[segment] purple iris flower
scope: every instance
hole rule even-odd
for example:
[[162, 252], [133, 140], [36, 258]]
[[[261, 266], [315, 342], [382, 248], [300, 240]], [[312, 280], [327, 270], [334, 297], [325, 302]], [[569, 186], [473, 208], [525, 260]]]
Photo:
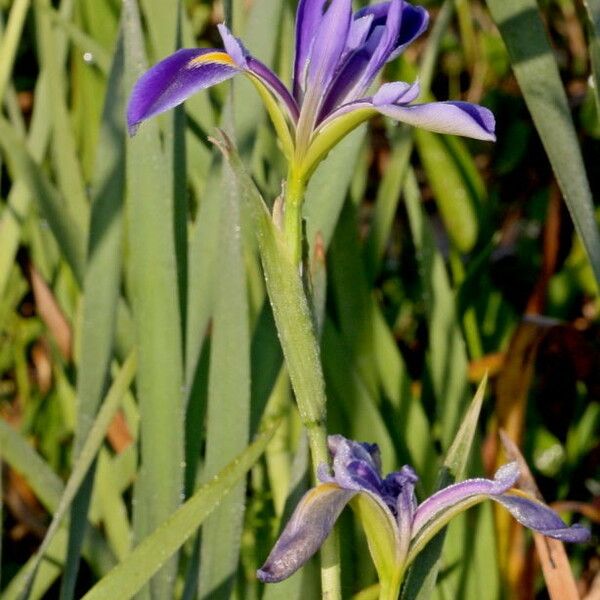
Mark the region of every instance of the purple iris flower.
[[438, 491], [418, 505], [413, 491], [418, 478], [410, 466], [405, 467], [382, 478], [379, 451], [376, 445], [354, 442], [339, 435], [329, 436], [329, 448], [333, 458], [333, 476], [323, 464], [319, 471], [320, 483], [303, 497], [262, 568], [256, 574], [262, 582], [278, 582], [290, 576], [314, 554], [329, 534], [344, 507], [351, 502], [365, 529], [370, 550], [382, 584], [386, 583], [392, 591], [388, 597], [396, 597], [406, 568], [434, 535], [438, 532], [457, 514], [486, 499], [490, 499], [502, 505], [523, 525], [547, 536], [566, 542], [586, 542], [591, 535], [587, 529], [578, 525], [567, 526], [553, 510], [537, 500], [513, 488], [520, 476], [516, 461], [506, 464], [497, 471], [493, 480], [480, 478], [465, 480]]
[[287, 157], [299, 177], [307, 178], [327, 152], [348, 132], [378, 112], [396, 120], [437, 132], [461, 135], [483, 140], [494, 140], [495, 119], [490, 110], [465, 102], [414, 103], [420, 93], [418, 83], [397, 82], [384, 84], [370, 96], [369, 91], [385, 64], [395, 58], [427, 28], [429, 18], [425, 8], [413, 6], [404, 0], [393, 0], [373, 5], [353, 13], [351, 0], [299, 0], [296, 21], [296, 46], [292, 90], [288, 89], [268, 67], [253, 57], [238, 39], [223, 25], [218, 26], [225, 49], [182, 49], [155, 65], [138, 80], [131, 94], [127, 116], [129, 129], [133, 133], [142, 121], [176, 106], [196, 92], [243, 73], [254, 83], [266, 104]]

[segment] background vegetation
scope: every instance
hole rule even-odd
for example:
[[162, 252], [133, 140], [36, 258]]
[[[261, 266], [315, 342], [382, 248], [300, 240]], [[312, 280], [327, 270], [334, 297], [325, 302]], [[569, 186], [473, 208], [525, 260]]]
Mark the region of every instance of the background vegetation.
[[[278, 196], [285, 167], [260, 100], [244, 80], [197, 95], [182, 108], [145, 127], [145, 136], [127, 139], [124, 120], [125, 97], [142, 69], [181, 46], [220, 45], [215, 26], [225, 17], [255, 55], [290, 79], [295, 1], [253, 0], [227, 2], [139, 0], [1, 0], [0, 5], [0, 449], [2, 464], [1, 598], [81, 598], [119, 562], [122, 579], [104, 579], [89, 598], [127, 598], [161, 568], [140, 598], [317, 598], [318, 577], [314, 564], [284, 583], [265, 588], [254, 579], [283, 522], [309, 482], [307, 448], [287, 380], [253, 234], [232, 195], [228, 172], [208, 139], [229, 109], [241, 155], [268, 202]], [[463, 98], [489, 106], [496, 114], [498, 143], [487, 144], [398, 127], [380, 118], [354, 132], [325, 160], [309, 187], [305, 216], [314, 287], [321, 306], [322, 359], [327, 383], [329, 431], [380, 444], [386, 471], [410, 462], [420, 475], [420, 497], [434, 489], [439, 465], [477, 384], [488, 370], [491, 381], [468, 474], [491, 473], [501, 459], [496, 436], [501, 427], [520, 444], [546, 501], [590, 526], [600, 519], [600, 371], [599, 304], [600, 245], [592, 198], [600, 189], [600, 5], [597, 0], [448, 0], [426, 3], [433, 17], [429, 33], [387, 68], [386, 80], [419, 78], [437, 99]], [[531, 538], [485, 505], [453, 523], [447, 534], [435, 598], [544, 598], [546, 593]], [[362, 536], [348, 511], [341, 522], [345, 595], [368, 598], [375, 576]], [[598, 594], [600, 571], [596, 540], [589, 546], [568, 548], [580, 594]], [[145, 544], [132, 565], [126, 558], [143, 539]], [[168, 518], [173, 519], [152, 538], [147, 537]], [[192, 495], [185, 513], [172, 514]], [[274, 417], [283, 418], [273, 435]]]

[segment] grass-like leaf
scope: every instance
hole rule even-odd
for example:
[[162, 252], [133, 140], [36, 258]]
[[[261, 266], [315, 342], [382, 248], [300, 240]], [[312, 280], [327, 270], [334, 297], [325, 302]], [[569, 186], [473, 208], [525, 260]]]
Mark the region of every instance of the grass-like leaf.
[[4, 118], [0, 117], [0, 146], [15, 179], [22, 179], [30, 194], [38, 201], [41, 212], [47, 220], [61, 250], [76, 278], [80, 283], [83, 279], [85, 256], [85, 234], [65, 206], [59, 194], [39, 167], [14, 129]]
[[[475, 434], [487, 383], [487, 376], [480, 385], [465, 415], [461, 425], [446, 455], [438, 480], [438, 489], [445, 487], [464, 477]], [[431, 540], [415, 561], [409, 572], [402, 595], [402, 600], [427, 600], [432, 596], [440, 567], [440, 560], [445, 538], [445, 529]]]
[[600, 235], [594, 214], [592, 197], [577, 136], [553, 51], [547, 38], [536, 0], [487, 0], [492, 16], [499, 28], [509, 53], [513, 69], [555, 174], [576, 229], [584, 245], [597, 280], [600, 281]]
[[[83, 291], [84, 297], [81, 333], [81, 346], [77, 382], [78, 408], [74, 452], [78, 456], [88, 435], [104, 392], [114, 345], [114, 336], [122, 269], [121, 260], [123, 229], [122, 216], [124, 188], [124, 161], [125, 127], [122, 116], [124, 109], [123, 86], [123, 48], [120, 36], [108, 85], [92, 192], [93, 198], [88, 255]], [[87, 510], [92, 489], [93, 469], [73, 503], [68, 557], [62, 582], [61, 599], [73, 598], [80, 549], [85, 531]]]
[[31, 566], [30, 576], [24, 581], [23, 598], [27, 597], [29, 587], [32, 582], [38, 567], [44, 555], [68, 510], [95, 457], [105, 437], [109, 425], [134, 377], [136, 369], [136, 357], [132, 354], [123, 366], [111, 387], [85, 442], [82, 447], [76, 463], [53, 516], [52, 522], [47, 531], [44, 539]]
[[[219, 246], [220, 251], [219, 269], [211, 341], [211, 352], [206, 433], [206, 451], [203, 473], [206, 481], [243, 450], [248, 441], [250, 424], [250, 333], [245, 267], [242, 251], [240, 201], [231, 169], [226, 168], [223, 173], [223, 184], [221, 188], [226, 193], [222, 200]], [[245, 485], [241, 480], [206, 522], [202, 536], [199, 588], [201, 598], [229, 598], [238, 564], [245, 503]]]
[[[162, 148], [158, 122], [154, 120], [145, 124], [127, 144], [127, 214], [129, 250], [128, 282], [138, 347], [137, 395], [140, 407], [141, 467], [135, 487], [134, 530], [137, 540], [147, 536], [180, 505], [183, 488], [184, 438], [183, 413], [183, 361], [180, 305], [175, 237], [175, 217], [171, 181], [171, 167]], [[126, 90], [130, 90], [145, 66], [144, 43], [136, 1], [129, 0], [124, 3], [125, 68]], [[151, 586], [157, 597], [166, 598], [171, 597], [176, 565], [173, 560], [157, 576]]]
[[257, 440], [220, 472], [208, 483], [203, 486], [183, 505], [135, 548], [130, 555], [85, 595], [82, 600], [103, 600], [107, 598], [121, 598], [125, 600], [133, 596], [165, 563], [197, 529], [228, 493], [255, 463], [264, 451], [278, 425], [272, 425], [268, 430], [258, 436]]

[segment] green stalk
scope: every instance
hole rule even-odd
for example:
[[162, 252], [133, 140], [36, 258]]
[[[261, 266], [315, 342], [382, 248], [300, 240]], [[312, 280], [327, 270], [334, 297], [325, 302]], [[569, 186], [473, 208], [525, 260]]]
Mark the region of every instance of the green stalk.
[[[326, 410], [326, 399], [324, 391], [324, 383], [319, 386], [321, 391], [318, 398], [305, 396], [306, 387], [297, 385], [292, 375], [291, 379], [302, 419], [303, 424], [307, 431], [315, 478], [317, 469], [320, 464], [329, 464], [329, 458], [325, 420]], [[302, 209], [306, 187], [306, 178], [297, 175], [293, 167], [289, 173], [285, 197], [284, 235], [292, 263], [296, 269], [301, 265], [302, 259], [303, 236], [302, 221]], [[324, 600], [341, 600], [341, 577], [339, 551], [339, 537], [335, 528], [321, 548], [321, 572], [322, 596]], [[322, 418], [316, 419], [307, 419], [302, 416], [308, 412], [301, 407], [315, 406], [315, 403]], [[315, 347], [319, 349], [313, 327], [312, 332]], [[321, 370], [319, 377], [323, 378]]]
[[285, 196], [284, 230], [286, 242], [289, 249], [291, 259], [294, 265], [300, 265], [302, 260], [302, 208], [306, 187], [306, 180], [302, 176], [298, 176], [294, 169], [290, 169], [287, 180]]
[[[290, 177], [286, 197], [286, 213], [283, 234], [276, 226], [258, 190], [246, 171], [234, 147], [222, 131], [222, 140], [215, 140], [233, 170], [242, 199], [248, 204], [253, 225], [257, 236], [265, 277], [265, 281], [287, 367], [302, 423], [307, 431], [315, 479], [319, 465], [329, 463], [326, 428], [326, 402], [324, 378], [320, 357], [320, 350], [311, 313], [303, 286], [299, 271], [302, 243], [301, 210], [304, 199], [305, 179]], [[341, 600], [339, 540], [335, 529], [321, 548], [321, 571], [322, 597], [326, 600]]]
[[398, 580], [394, 580], [390, 581], [382, 580], [380, 581], [379, 596], [379, 600], [398, 600], [401, 585], [403, 577]]

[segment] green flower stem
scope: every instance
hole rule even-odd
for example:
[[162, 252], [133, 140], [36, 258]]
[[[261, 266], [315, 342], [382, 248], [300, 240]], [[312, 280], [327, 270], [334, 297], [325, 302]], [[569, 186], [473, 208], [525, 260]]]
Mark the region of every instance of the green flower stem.
[[[302, 219], [302, 209], [306, 187], [306, 179], [296, 175], [294, 169], [290, 169], [288, 177], [285, 196], [284, 235], [292, 263], [296, 267], [300, 266], [302, 259], [303, 236]], [[321, 572], [322, 596], [324, 600], [341, 600], [341, 578], [339, 551], [339, 537], [335, 529], [321, 547]], [[318, 420], [303, 420], [303, 424], [307, 430], [315, 478], [319, 464], [329, 464], [329, 454], [327, 444], [327, 435], [324, 417], [326, 413], [326, 398], [323, 392], [319, 408], [323, 418]], [[304, 398], [304, 387], [295, 386], [292, 377], [292, 383], [301, 415], [304, 412], [301, 407], [313, 405], [317, 398]]]
[[400, 586], [401, 582], [391, 581], [380, 581], [379, 600], [398, 600], [400, 592]]
[[302, 228], [302, 208], [306, 186], [305, 179], [296, 175], [294, 170], [290, 169], [287, 182], [285, 196], [284, 232], [287, 245], [289, 249], [291, 259], [294, 265], [300, 265], [302, 258], [302, 243], [303, 239]]
[[[322, 596], [323, 600], [341, 600], [341, 579], [339, 537], [336, 526], [321, 547], [320, 551]], [[329, 455], [326, 440], [326, 429], [324, 423], [312, 423], [307, 428], [310, 448], [315, 476], [318, 464], [329, 464]]]
[[[254, 229], [256, 233], [265, 276], [265, 281], [288, 371], [302, 422], [307, 431], [315, 477], [318, 465], [329, 462], [326, 432], [326, 394], [318, 341], [310, 309], [299, 272], [302, 244], [301, 210], [304, 197], [305, 179], [294, 177], [291, 169], [287, 190], [283, 233], [274, 223], [272, 217], [254, 183], [247, 173], [234, 147], [225, 134], [221, 132], [222, 140], [215, 140], [233, 170], [241, 197], [248, 205]], [[339, 543], [335, 529], [321, 548], [322, 595], [325, 600], [341, 600]]]

